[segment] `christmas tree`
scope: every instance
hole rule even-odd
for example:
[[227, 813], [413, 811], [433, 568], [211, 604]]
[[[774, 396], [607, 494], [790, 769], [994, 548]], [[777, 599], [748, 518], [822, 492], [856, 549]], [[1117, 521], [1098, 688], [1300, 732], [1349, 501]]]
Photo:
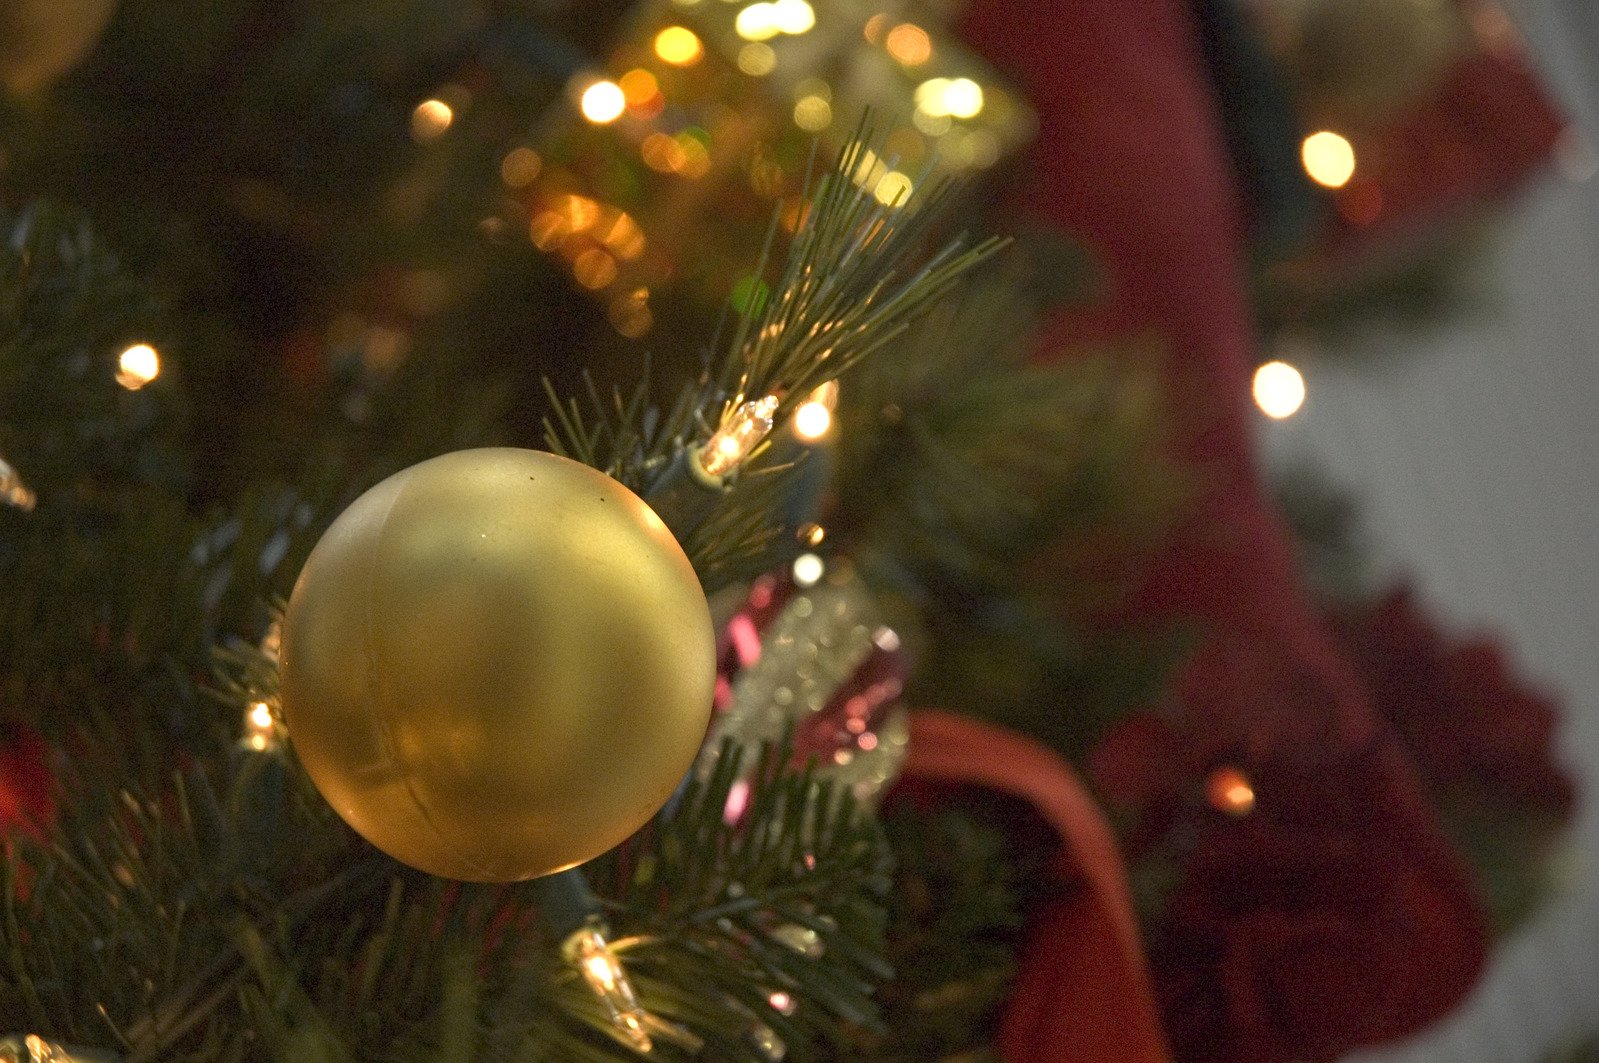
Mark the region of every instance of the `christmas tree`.
[[[1526, 823], [1558, 821], [1570, 789], [1543, 761], [1551, 714], [1483, 655], [1446, 645], [1405, 600], [1350, 592], [1345, 512], [1322, 491], [1287, 496], [1341, 643], [1377, 696], [1381, 735], [1368, 746], [1261, 750], [1262, 723], [1234, 733], [1201, 713], [1154, 712], [1214, 616], [1127, 619], [1128, 603], [1209, 490], [1183, 436], [1205, 396], [1143, 332], [1064, 342], [1053, 322], [1092, 301], [1105, 277], [1077, 242], [985, 205], [1004, 160], [1051, 123], [937, 16], [817, 2], [621, 4], [124, 0], [43, 8], [6, 27], [0, 361], [0, 809], [8, 823], [0, 950], [0, 1060], [1024, 1059], [1320, 1058], [1404, 1032], [1453, 1004], [1480, 962], [1481, 909], [1425, 822], [1370, 834], [1392, 863], [1369, 875], [1335, 829], [1367, 830], [1367, 805], [1417, 772], [1475, 846], [1493, 913], [1511, 917], [1529, 901]], [[1215, 973], [1259, 881], [1274, 895], [1312, 896], [1339, 949], [1429, 948], [1444, 977], [1378, 1001], [1342, 982], [1330, 1025], [1275, 1014], [1245, 1030]], [[1462, 706], [1479, 721], [1522, 720], [1513, 749], [1429, 741]], [[1303, 308], [1302, 292], [1272, 273], [1260, 311], [1275, 327]], [[1121, 836], [1118, 840], [1066, 761], [1089, 773]]]

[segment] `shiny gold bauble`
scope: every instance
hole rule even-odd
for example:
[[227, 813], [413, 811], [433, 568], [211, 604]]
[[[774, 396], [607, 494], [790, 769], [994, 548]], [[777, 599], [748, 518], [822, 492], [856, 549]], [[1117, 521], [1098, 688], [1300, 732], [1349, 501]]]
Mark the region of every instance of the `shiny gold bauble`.
[[624, 840], [660, 808], [690, 767], [707, 729], [715, 678], [714, 635], [705, 597], [688, 559], [659, 517], [625, 486], [585, 465], [537, 451], [498, 448], [452, 452], [397, 473], [358, 498], [326, 531], [297, 580], [283, 624], [281, 693], [289, 739], [313, 781], [342, 817], [373, 844], [407, 864], [437, 875], [473, 881], [513, 881], [551, 873], [590, 859]]

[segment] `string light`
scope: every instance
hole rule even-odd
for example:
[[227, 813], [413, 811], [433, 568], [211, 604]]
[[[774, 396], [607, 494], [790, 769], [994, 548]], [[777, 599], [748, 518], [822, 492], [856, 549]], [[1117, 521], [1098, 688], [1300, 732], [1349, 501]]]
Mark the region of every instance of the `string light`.
[[773, 7], [773, 19], [776, 26], [782, 33], [790, 35], [801, 35], [811, 30], [816, 25], [816, 16], [813, 6], [806, 0], [775, 0]]
[[580, 98], [580, 110], [585, 118], [594, 124], [607, 124], [614, 121], [622, 115], [626, 107], [626, 98], [621, 87], [613, 81], [601, 80], [589, 85], [583, 92]]
[[662, 1020], [648, 1013], [642, 1006], [602, 926], [592, 921], [571, 934], [562, 945], [562, 956], [579, 971], [585, 981], [603, 1005], [610, 1020], [612, 1034], [624, 1044], [640, 1053], [649, 1054], [655, 1046], [651, 1035], [675, 1043], [695, 1054], [703, 1048], [703, 1042], [685, 1028]]
[[1221, 767], [1211, 773], [1206, 780], [1206, 798], [1214, 808], [1234, 816], [1244, 816], [1253, 811], [1256, 801], [1255, 792], [1247, 776], [1235, 767]]
[[702, 448], [699, 457], [700, 468], [711, 478], [720, 478], [734, 471], [766, 437], [773, 427], [773, 417], [779, 400], [773, 395], [761, 399], [742, 403]]
[[814, 390], [807, 400], [796, 409], [793, 420], [795, 435], [804, 442], [815, 442], [825, 438], [832, 426], [832, 409], [836, 406], [838, 391], [837, 381], [828, 381]]
[[762, 1], [747, 5], [741, 9], [735, 18], [734, 28], [738, 35], [748, 41], [759, 42], [768, 40], [779, 35], [782, 31], [778, 23], [776, 4]]
[[153, 381], [160, 373], [160, 359], [155, 349], [148, 344], [140, 343], [126, 348], [120, 355], [118, 361], [119, 368], [116, 377], [117, 382], [127, 390], [136, 391]]
[[963, 77], [951, 79], [939, 77], [922, 82], [915, 91], [914, 97], [917, 110], [933, 118], [948, 117], [967, 119], [975, 117], [983, 108], [985, 102], [983, 88], [972, 79]]
[[682, 26], [668, 26], [657, 34], [654, 41], [654, 49], [657, 56], [666, 63], [677, 66], [688, 66], [696, 63], [703, 57], [703, 46], [698, 36], [691, 30]]
[[825, 540], [826, 530], [824, 526], [815, 522], [808, 522], [800, 527], [797, 531], [796, 536], [799, 542], [810, 547], [819, 546]]
[[812, 587], [819, 582], [825, 573], [825, 564], [821, 557], [813, 553], [804, 553], [797, 557], [792, 564], [792, 573], [795, 583], [802, 588]]
[[918, 66], [927, 62], [932, 56], [932, 44], [929, 35], [919, 26], [909, 22], [899, 24], [889, 31], [885, 40], [885, 46], [891, 57], [901, 64], [907, 66]]
[[417, 105], [411, 115], [411, 136], [419, 143], [435, 139], [449, 129], [454, 119], [454, 111], [445, 101], [435, 98], [430, 98]]
[[1290, 364], [1280, 361], [1271, 361], [1258, 368], [1253, 379], [1253, 396], [1262, 412], [1275, 419], [1283, 419], [1293, 415], [1301, 408], [1306, 397], [1306, 386], [1301, 373]]
[[245, 713], [245, 729], [241, 744], [256, 752], [265, 752], [276, 747], [280, 743], [276, 718], [269, 704], [263, 701], [255, 701], [250, 704]]
[[1334, 132], [1322, 130], [1311, 134], [1303, 141], [1301, 154], [1304, 167], [1308, 175], [1319, 184], [1329, 188], [1339, 188], [1348, 183], [1356, 170], [1356, 157], [1351, 143], [1344, 137]]
[[768, 75], [774, 70], [777, 64], [776, 52], [768, 45], [758, 42], [744, 45], [737, 54], [736, 63], [742, 73], [757, 77]]
[[884, 205], [897, 207], [903, 205], [909, 197], [914, 187], [912, 180], [904, 173], [897, 171], [889, 171], [878, 181], [873, 190], [874, 197]]

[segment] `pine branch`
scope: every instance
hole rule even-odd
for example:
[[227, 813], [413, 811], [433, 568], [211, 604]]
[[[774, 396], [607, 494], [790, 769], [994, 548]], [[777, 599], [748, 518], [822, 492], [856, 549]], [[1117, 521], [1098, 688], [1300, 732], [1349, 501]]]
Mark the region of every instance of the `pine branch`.
[[[132, 1063], [171, 1059], [395, 1060], [636, 1059], [606, 1034], [608, 1019], [538, 923], [531, 886], [474, 887], [409, 872], [351, 837], [286, 755], [240, 754], [217, 766], [220, 790], [205, 771], [186, 772], [161, 796], [75, 787], [55, 829], [43, 843], [19, 838], [4, 866], [5, 918], [0, 930], [0, 1025], [81, 1044], [114, 1046]], [[842, 792], [786, 767], [787, 749], [765, 750], [744, 820], [730, 826], [722, 815], [737, 774], [737, 754], [724, 754], [715, 778], [690, 784], [676, 805], [598, 869], [617, 889], [609, 917], [645, 1007], [704, 1036], [707, 1058], [759, 1061], [751, 1036], [764, 1025], [799, 1054], [845, 1021], [866, 1027], [875, 1020], [870, 991], [887, 973], [881, 958], [888, 856], [878, 825]], [[789, 1016], [770, 1002], [780, 988], [801, 1005]], [[93, 770], [95, 752], [85, 749], [84, 772]]]
[[[764, 279], [778, 224], [775, 213], [745, 308], [720, 363], [707, 362], [699, 380], [684, 386], [665, 410], [649, 405], [647, 384], [603, 398], [590, 380], [585, 401], [563, 399], [548, 388], [551, 412], [545, 421], [545, 441], [550, 450], [601, 469], [647, 497], [653, 479], [681, 450], [704, 441], [745, 401], [771, 395], [778, 399], [773, 423], [781, 423], [814, 389], [899, 339], [913, 322], [939, 305], [972, 269], [1008, 243], [996, 237], [971, 244], [963, 237], [951, 240], [924, 258], [919, 257], [954, 190], [947, 182], [892, 203], [879, 201], [866, 178], [878, 160], [876, 140], [864, 121], [829, 172], [806, 183], [801, 219], [773, 284]], [[761, 567], [777, 525], [766, 516], [791, 479], [792, 466], [766, 449], [753, 455], [709, 521], [684, 545], [709, 590], [735, 573]]]

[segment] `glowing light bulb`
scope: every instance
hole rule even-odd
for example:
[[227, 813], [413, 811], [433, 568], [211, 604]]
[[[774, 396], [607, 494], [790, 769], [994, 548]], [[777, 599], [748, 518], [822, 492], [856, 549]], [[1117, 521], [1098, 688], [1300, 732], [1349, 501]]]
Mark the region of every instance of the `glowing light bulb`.
[[702, 470], [709, 476], [717, 478], [727, 475], [738, 467], [771, 431], [778, 400], [774, 395], [743, 403], [713, 435], [703, 448], [699, 459]]
[[1285, 362], [1273, 361], [1260, 366], [1253, 377], [1253, 396], [1262, 412], [1275, 419], [1283, 419], [1293, 415], [1301, 408], [1306, 397], [1306, 385], [1299, 371]]
[[442, 100], [435, 98], [430, 98], [417, 105], [412, 114], [411, 121], [411, 132], [413, 139], [419, 142], [425, 142], [436, 138], [444, 133], [454, 121], [454, 110]]
[[607, 124], [622, 116], [626, 106], [626, 98], [621, 87], [613, 81], [601, 80], [590, 85], [583, 92], [580, 99], [580, 110], [586, 119], [596, 124]]
[[1328, 188], [1339, 188], [1348, 183], [1356, 170], [1356, 157], [1351, 143], [1344, 137], [1334, 132], [1324, 130], [1310, 134], [1302, 143], [1302, 162], [1307, 173], [1314, 181]]
[[819, 546], [825, 539], [826, 535], [825, 527], [818, 523], [810, 522], [800, 527], [796, 533], [798, 541], [803, 544], [813, 547]]
[[905, 66], [918, 66], [927, 62], [932, 56], [932, 44], [929, 35], [919, 26], [908, 22], [897, 25], [889, 31], [885, 40], [885, 48], [895, 60]]
[[127, 390], [134, 391], [144, 387], [156, 378], [160, 372], [160, 361], [156, 350], [148, 344], [141, 343], [130, 346], [121, 353], [118, 361], [119, 369], [116, 375], [117, 382]]
[[563, 954], [583, 975], [590, 988], [601, 1001], [618, 1036], [641, 1053], [649, 1053], [654, 1046], [646, 1029], [650, 1019], [640, 1006], [634, 991], [609, 943], [599, 927], [591, 925], [577, 930], [562, 945]]
[[657, 34], [654, 41], [654, 49], [657, 56], [666, 63], [677, 66], [688, 66], [696, 63], [703, 57], [703, 46], [698, 36], [691, 30], [682, 26], [668, 26]]
[[776, 4], [769, 2], [756, 2], [748, 5], [740, 10], [735, 18], [734, 28], [737, 34], [746, 40], [757, 42], [768, 40], [782, 32], [778, 22]]
[[808, 401], [797, 408], [794, 415], [793, 424], [795, 433], [802, 441], [815, 442], [825, 437], [831, 428], [832, 414], [823, 403], [813, 401]]
[[1237, 768], [1223, 767], [1215, 770], [1208, 777], [1206, 783], [1206, 796], [1209, 803], [1219, 810], [1235, 816], [1244, 816], [1253, 811], [1256, 801], [1255, 792], [1247, 776]]
[[806, 553], [796, 557], [792, 565], [792, 573], [795, 583], [802, 588], [807, 588], [815, 585], [825, 575], [825, 564], [820, 556], [813, 553]]
[[981, 86], [972, 79], [963, 77], [950, 80], [944, 90], [943, 104], [946, 113], [953, 117], [967, 119], [974, 117], [981, 112], [984, 105], [984, 95]]
[[816, 24], [816, 13], [808, 0], [774, 0], [772, 17], [775, 24], [782, 33], [792, 35], [799, 35], [810, 31]]

